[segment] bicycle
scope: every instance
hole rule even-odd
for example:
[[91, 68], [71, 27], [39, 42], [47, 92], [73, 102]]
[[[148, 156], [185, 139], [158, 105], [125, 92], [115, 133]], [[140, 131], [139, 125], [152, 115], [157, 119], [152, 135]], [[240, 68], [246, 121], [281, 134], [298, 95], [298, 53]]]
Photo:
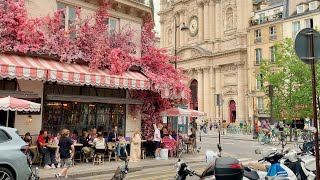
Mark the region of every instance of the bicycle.
[[263, 145], [269, 143], [271, 143], [277, 146], [280, 144], [281, 140], [281, 139], [278, 134], [278, 132], [274, 129], [273, 129], [267, 134], [266, 134], [262, 131], [263, 130], [259, 131], [258, 138], [258, 142]]

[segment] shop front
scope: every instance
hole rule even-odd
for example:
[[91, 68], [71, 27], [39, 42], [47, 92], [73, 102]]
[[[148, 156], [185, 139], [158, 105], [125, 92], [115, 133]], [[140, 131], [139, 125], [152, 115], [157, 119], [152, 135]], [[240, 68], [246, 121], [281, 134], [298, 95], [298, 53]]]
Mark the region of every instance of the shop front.
[[[42, 129], [47, 129], [50, 134], [55, 134], [63, 128], [67, 128], [71, 131], [78, 131], [80, 136], [82, 130], [89, 130], [94, 127], [106, 133], [111, 132], [113, 126], [118, 126], [119, 131], [127, 135], [131, 134], [135, 128], [141, 128], [141, 121], [140, 114], [134, 117], [128, 112], [130, 104], [142, 104], [140, 100], [130, 98], [130, 94], [128, 90], [132, 89], [137, 90], [150, 90], [150, 82], [143, 74], [138, 71], [128, 71], [120, 75], [110, 75], [107, 70], [103, 71], [102, 70], [92, 71], [87, 65], [71, 64], [64, 63], [57, 61], [36, 57], [6, 54], [0, 54], [0, 88], [0, 96], [12, 95], [14, 97], [36, 101], [42, 104], [41, 112], [31, 115], [33, 120], [26, 121], [30, 114], [10, 112], [10, 126], [18, 129], [20, 134], [28, 132], [35, 135]], [[1, 117], [8, 112], [0, 112]]]

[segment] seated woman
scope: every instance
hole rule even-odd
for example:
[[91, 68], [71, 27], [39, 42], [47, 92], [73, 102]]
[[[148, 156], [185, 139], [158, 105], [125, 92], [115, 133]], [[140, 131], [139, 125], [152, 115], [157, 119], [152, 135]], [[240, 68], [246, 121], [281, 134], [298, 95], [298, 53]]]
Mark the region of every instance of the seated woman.
[[161, 138], [163, 138], [170, 135], [169, 134], [169, 133], [167, 129], [165, 128], [163, 128], [161, 134]]
[[98, 136], [94, 139], [93, 144], [94, 149], [95, 147], [95, 153], [104, 154], [105, 152], [106, 147], [105, 138], [104, 140], [102, 132], [98, 132], [97, 135]]
[[[118, 139], [117, 154], [118, 158], [121, 157], [121, 149], [124, 148], [122, 149], [126, 150], [126, 144], [127, 144], [126, 140], [122, 135], [120, 132], [118, 135]], [[120, 160], [119, 158], [118, 160]]]
[[88, 160], [92, 155], [94, 151], [94, 147], [93, 149], [92, 147], [89, 143], [90, 139], [89, 137], [89, 133], [87, 131], [83, 131], [82, 136], [80, 138], [79, 143], [83, 144], [83, 148], [80, 150], [84, 153], [85, 157], [87, 163], [88, 161]]
[[79, 138], [78, 133], [77, 131], [73, 131], [73, 135], [72, 133], [71, 138], [74, 142], [79, 142]]
[[32, 144], [32, 138], [29, 132], [27, 132], [24, 137], [23, 139], [28, 145], [29, 146], [33, 145]]

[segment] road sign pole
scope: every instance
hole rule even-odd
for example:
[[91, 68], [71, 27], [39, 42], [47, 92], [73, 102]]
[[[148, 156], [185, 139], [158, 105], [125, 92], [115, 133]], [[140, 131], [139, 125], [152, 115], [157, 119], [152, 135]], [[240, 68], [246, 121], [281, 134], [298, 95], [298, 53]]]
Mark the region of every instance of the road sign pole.
[[310, 31], [310, 51], [312, 59], [311, 58], [311, 63], [312, 81], [312, 89], [313, 103], [313, 107], [314, 125], [315, 129], [316, 127], [315, 138], [315, 145], [316, 163], [316, 179], [320, 179], [319, 159], [319, 146], [318, 131], [317, 112], [316, 106], [317, 106], [316, 90], [316, 86], [315, 69], [315, 62], [314, 43], [314, 36], [313, 31]]

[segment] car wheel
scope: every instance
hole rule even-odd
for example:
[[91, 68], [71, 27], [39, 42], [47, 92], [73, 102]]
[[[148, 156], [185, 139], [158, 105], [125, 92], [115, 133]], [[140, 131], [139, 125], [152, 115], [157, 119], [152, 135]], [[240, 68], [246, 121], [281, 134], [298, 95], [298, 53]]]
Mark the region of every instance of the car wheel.
[[14, 178], [12, 172], [6, 168], [2, 167], [0, 167], [0, 180], [14, 180]]

